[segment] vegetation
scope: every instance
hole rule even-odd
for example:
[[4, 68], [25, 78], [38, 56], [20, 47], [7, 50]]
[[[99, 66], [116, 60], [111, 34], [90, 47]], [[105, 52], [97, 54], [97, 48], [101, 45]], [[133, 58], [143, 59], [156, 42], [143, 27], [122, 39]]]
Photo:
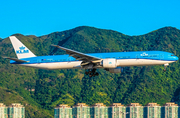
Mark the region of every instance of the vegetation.
[[47, 112], [45, 111], [47, 110], [42, 110], [41, 108], [37, 108], [39, 107], [34, 105], [33, 106], [26, 100], [24, 99], [26, 98], [21, 97], [18, 93], [12, 90], [0, 87], [0, 102], [5, 104], [7, 106], [11, 105], [13, 103], [19, 103], [23, 104], [26, 110], [25, 111], [26, 117], [29, 118], [37, 118], [37, 114], [39, 118], [40, 117], [47, 118], [49, 117], [52, 117], [52, 115]]
[[[126, 105], [132, 102], [138, 102], [144, 105], [150, 102], [156, 102], [162, 105], [167, 102], [177, 102], [180, 106], [180, 65], [179, 61], [175, 63], [170, 64], [166, 72], [163, 72], [163, 66], [154, 66], [132, 67], [125, 67], [123, 72], [119, 74], [112, 74], [103, 70], [97, 70], [100, 74], [99, 76], [93, 77], [86, 76], [83, 69], [77, 70], [78, 69], [70, 70], [65, 69], [63, 70], [45, 70], [30, 68], [14, 65], [10, 65], [8, 60], [6, 60], [0, 57], [0, 79], [1, 95], [1, 101], [8, 105], [13, 102], [21, 102], [26, 108], [26, 117], [53, 117], [53, 112], [56, 105], [64, 103], [72, 106], [73, 105], [79, 102], [84, 102], [90, 105], [98, 102], [102, 102], [108, 106], [114, 102], [119, 102]], [[56, 44], [78, 51], [85, 53], [104, 52], [116, 52], [157, 50], [171, 52], [180, 57], [180, 30], [172, 27], [167, 27], [139, 36], [128, 36], [121, 33], [109, 30], [97, 29], [97, 28], [82, 26], [67, 31], [57, 32], [47, 35], [39, 37], [33, 36], [24, 36], [20, 34], [15, 34], [28, 48], [38, 56], [45, 55], [52, 55], [65, 54], [65, 52], [59, 49], [49, 46], [52, 44]], [[0, 40], [0, 55], [3, 56], [16, 57], [9, 39]], [[7, 90], [12, 92], [11, 100], [9, 99]]]

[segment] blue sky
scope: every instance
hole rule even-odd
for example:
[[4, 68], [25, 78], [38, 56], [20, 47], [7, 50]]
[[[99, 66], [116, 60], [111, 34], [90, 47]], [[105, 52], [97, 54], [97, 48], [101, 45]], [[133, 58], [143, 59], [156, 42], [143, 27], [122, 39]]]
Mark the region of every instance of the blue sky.
[[109, 29], [117, 31], [123, 33], [127, 35], [141, 35], [166, 26], [171, 26], [180, 29], [180, 0], [88, 0], [27, 0], [12, 0], [4, 1], [6, 0], [1, 0], [0, 7], [0, 37], [5, 38], [11, 35], [16, 33], [20, 33], [24, 35], [33, 35], [40, 36], [52, 33], [52, 32], [68, 30], [80, 26], [90, 26], [103, 29]]

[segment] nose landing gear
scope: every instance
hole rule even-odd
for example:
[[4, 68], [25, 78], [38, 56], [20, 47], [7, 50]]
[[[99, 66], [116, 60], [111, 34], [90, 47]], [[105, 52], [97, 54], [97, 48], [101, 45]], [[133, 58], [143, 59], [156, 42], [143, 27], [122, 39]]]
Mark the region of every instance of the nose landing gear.
[[91, 77], [98, 76], [100, 74], [96, 72], [96, 69], [86, 69], [85, 75], [86, 74], [87, 76], [88, 74], [90, 78]]
[[165, 73], [167, 66], [170, 64], [167, 63], [168, 64], [164, 64], [164, 70], [163, 70]]

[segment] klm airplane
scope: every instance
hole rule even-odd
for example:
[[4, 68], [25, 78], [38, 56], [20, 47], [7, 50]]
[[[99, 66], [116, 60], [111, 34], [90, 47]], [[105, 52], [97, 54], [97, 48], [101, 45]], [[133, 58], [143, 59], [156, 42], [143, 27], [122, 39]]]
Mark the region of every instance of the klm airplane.
[[38, 68], [43, 69], [47, 69], [51, 70], [56, 69], [86, 69], [86, 70], [85, 74], [91, 76], [89, 77], [95, 76], [99, 76], [95, 69], [99, 69], [101, 68], [112, 73], [120, 73], [122, 69], [122, 67], [131, 66], [138, 66], [157, 65], [164, 65], [164, 70], [166, 70], [166, 68], [169, 64], [174, 62], [178, 60], [178, 57], [173, 54], [168, 52], [158, 51], [148, 51], [128, 52], [121, 52], [101, 53], [92, 53], [86, 54], [76, 51], [69, 49], [56, 45], [51, 45], [53, 46], [61, 49], [65, 51], [67, 55], [46, 56], [37, 56], [35, 55], [24, 45], [14, 36], [9, 36], [10, 40], [14, 48], [17, 58], [3, 57], [11, 60], [10, 63], [12, 64], [16, 64], [24, 66]]

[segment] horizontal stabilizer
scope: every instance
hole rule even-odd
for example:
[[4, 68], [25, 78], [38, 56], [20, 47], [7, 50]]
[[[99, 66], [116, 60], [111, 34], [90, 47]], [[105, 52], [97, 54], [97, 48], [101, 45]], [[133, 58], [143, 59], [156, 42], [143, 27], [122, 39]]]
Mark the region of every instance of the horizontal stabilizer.
[[11, 60], [18, 62], [25, 63], [23, 62], [28, 62], [30, 61], [19, 60], [21, 59], [7, 57], [3, 57], [3, 58]]

